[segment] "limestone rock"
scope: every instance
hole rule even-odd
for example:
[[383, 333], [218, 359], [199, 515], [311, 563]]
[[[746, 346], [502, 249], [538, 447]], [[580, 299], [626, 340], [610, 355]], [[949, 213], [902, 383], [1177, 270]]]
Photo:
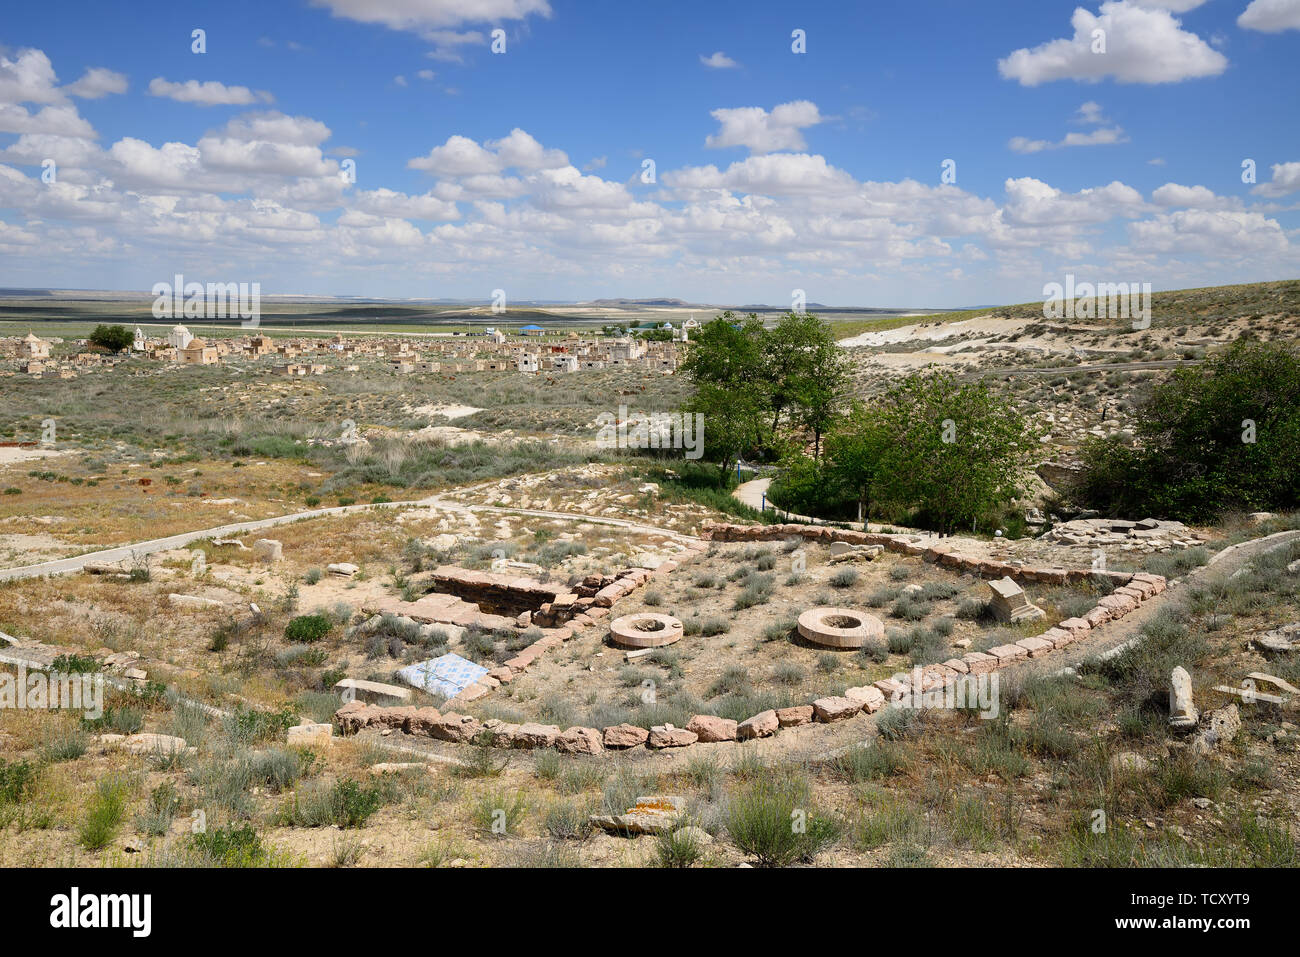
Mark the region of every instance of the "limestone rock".
[[693, 825], [689, 825], [678, 829], [674, 832], [677, 835], [681, 835], [691, 840], [698, 846], [708, 846], [714, 842], [713, 836], [707, 831], [702, 828]]
[[1119, 752], [1111, 757], [1110, 766], [1112, 772], [1124, 772], [1139, 773], [1144, 772], [1150, 768], [1150, 762], [1141, 755], [1135, 752]]
[[194, 610], [200, 610], [210, 608], [221, 608], [223, 603], [217, 600], [196, 596], [185, 595], [172, 593], [168, 595], [168, 600], [171, 605], [178, 608]]
[[402, 724], [402, 728], [407, 734], [434, 737], [434, 728], [443, 717], [438, 709], [431, 707], [412, 708]]
[[687, 724], [686, 729], [696, 734], [700, 742], [709, 743], [736, 740], [737, 732], [737, 721], [710, 715], [695, 715]]
[[603, 743], [606, 748], [613, 749], [625, 749], [640, 746], [647, 742], [649, 733], [647, 729], [625, 723], [615, 726], [603, 728]]
[[402, 705], [409, 704], [411, 700], [411, 690], [401, 687], [362, 679], [344, 678], [333, 686], [335, 690], [345, 702], [353, 700], [384, 705]]
[[859, 702], [866, 713], [873, 713], [883, 707], [885, 703], [885, 696], [883, 692], [874, 686], [847, 688], [844, 696], [853, 701]]
[[539, 748], [548, 748], [554, 746], [560, 735], [560, 729], [556, 726], [528, 722], [520, 725], [513, 738], [513, 747], [526, 749]]
[[586, 727], [571, 727], [558, 736], [555, 741], [555, 748], [562, 753], [577, 754], [597, 754], [603, 750], [601, 732], [594, 728]]
[[127, 736], [120, 746], [129, 753], [140, 755], [163, 754], [172, 754], [186, 751], [188, 743], [182, 738], [165, 734], [142, 733]]
[[638, 796], [635, 804], [620, 815], [593, 815], [590, 820], [592, 824], [612, 833], [621, 835], [644, 834], [656, 834], [671, 831], [676, 827], [686, 810], [686, 798], [673, 795]]
[[332, 744], [333, 726], [327, 723], [310, 723], [288, 728], [286, 739], [287, 746], [310, 748], [323, 746], [327, 747]]
[[817, 721], [828, 723], [851, 718], [862, 710], [862, 704], [847, 697], [831, 696], [818, 699], [812, 704]]
[[1169, 721], [1170, 727], [1176, 731], [1185, 732], [1195, 728], [1199, 715], [1193, 701], [1192, 682], [1190, 674], [1183, 667], [1179, 666], [1172, 670], [1170, 679], [1169, 708], [1170, 712]]
[[1280, 653], [1288, 653], [1300, 650], [1300, 622], [1296, 622], [1265, 633], [1254, 638], [1253, 643], [1262, 650]]
[[991, 593], [990, 605], [997, 619], [1005, 623], [1011, 623], [1043, 617], [1045, 612], [1029, 603], [1024, 591], [1013, 579], [1008, 576], [988, 583]]
[[746, 740], [771, 736], [780, 728], [780, 722], [776, 711], [769, 709], [753, 716], [737, 724], [736, 735], [738, 740]]
[[676, 728], [671, 725], [651, 727], [647, 741], [647, 748], [658, 749], [689, 746], [699, 739], [695, 732], [680, 728]]
[[1206, 754], [1220, 744], [1231, 742], [1235, 738], [1241, 727], [1240, 711], [1237, 704], [1233, 703], [1204, 715], [1206, 728], [1195, 735], [1191, 742], [1192, 753]]
[[271, 564], [278, 562], [283, 558], [283, 549], [282, 544], [279, 540], [267, 539], [259, 539], [254, 542], [253, 549], [253, 560]]
[[814, 713], [811, 705], [800, 705], [775, 710], [779, 726], [783, 728], [800, 726], [812, 722]]
[[[471, 742], [483, 732], [483, 725], [473, 717], [452, 712], [448, 712], [441, 715], [430, 727], [430, 735], [438, 739], [459, 743]], [[402, 709], [383, 709], [391, 711], [404, 710]]]

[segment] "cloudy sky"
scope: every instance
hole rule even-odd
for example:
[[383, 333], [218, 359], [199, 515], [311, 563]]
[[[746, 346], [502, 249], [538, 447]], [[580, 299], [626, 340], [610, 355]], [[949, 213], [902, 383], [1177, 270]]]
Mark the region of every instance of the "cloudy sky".
[[712, 303], [789, 302], [793, 288], [835, 305], [944, 306], [1032, 300], [1070, 271], [1081, 280], [1149, 282], [1157, 289], [1300, 277], [1300, 0], [1116, 0], [1082, 5], [1054, 0], [964, 0], [621, 2], [602, 0], [133, 0], [129, 3], [8, 3], [0, 13], [0, 286], [144, 290], [180, 271], [191, 281], [260, 281], [263, 292], [486, 299], [499, 287], [511, 300], [670, 296]]

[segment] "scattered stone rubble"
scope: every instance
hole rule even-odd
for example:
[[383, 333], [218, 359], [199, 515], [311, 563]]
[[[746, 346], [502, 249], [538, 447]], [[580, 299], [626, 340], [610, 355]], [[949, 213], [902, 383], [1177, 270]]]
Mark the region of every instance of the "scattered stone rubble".
[[1256, 636], [1253, 640], [1254, 644], [1261, 650], [1280, 653], [1288, 653], [1300, 651], [1300, 622], [1295, 622]]
[[824, 526], [795, 524], [753, 525], [709, 524], [702, 529], [701, 538], [723, 542], [780, 541], [795, 537], [814, 542], [880, 545], [887, 551], [916, 557], [959, 572], [969, 572], [984, 578], [1010, 577], [1018, 583], [1079, 584], [1100, 579], [1109, 581], [1118, 586], [1128, 585], [1135, 576], [1127, 572], [1078, 568], [1032, 566], [963, 554], [958, 545], [945, 542], [926, 544], [927, 539], [921, 535], [873, 533]]
[[1150, 519], [1135, 521], [1099, 518], [1073, 520], [1056, 525], [1039, 538], [1063, 544], [1093, 548], [1115, 547], [1124, 552], [1134, 551], [1150, 553], [1201, 546], [1207, 541], [1181, 522]]

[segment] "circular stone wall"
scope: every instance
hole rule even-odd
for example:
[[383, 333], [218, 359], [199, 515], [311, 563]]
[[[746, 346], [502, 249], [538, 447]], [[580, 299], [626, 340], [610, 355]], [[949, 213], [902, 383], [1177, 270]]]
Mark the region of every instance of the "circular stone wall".
[[649, 648], [665, 646], [679, 640], [683, 633], [682, 623], [677, 619], [667, 615], [651, 613], [642, 613], [623, 616], [610, 622], [611, 639], [619, 645], [636, 648]]
[[820, 646], [842, 649], [859, 649], [871, 638], [884, 638], [883, 623], [873, 615], [846, 609], [827, 607], [820, 607], [805, 611], [798, 617], [798, 632], [807, 640]]

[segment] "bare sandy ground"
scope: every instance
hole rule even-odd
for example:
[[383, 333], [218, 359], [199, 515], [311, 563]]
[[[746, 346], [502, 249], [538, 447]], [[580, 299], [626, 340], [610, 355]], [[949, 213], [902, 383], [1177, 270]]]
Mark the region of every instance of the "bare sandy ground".
[[421, 415], [440, 416], [446, 419], [455, 419], [465, 417], [477, 413], [483, 409], [466, 405], [424, 405], [413, 408], [413, 412]]
[[868, 332], [840, 341], [843, 347], [882, 346], [909, 341], [922, 340], [935, 341], [974, 333], [996, 335], [1016, 331], [1036, 320], [1022, 319], [996, 319], [990, 316], [945, 323], [919, 323], [876, 332]]
[[65, 450], [39, 448], [0, 447], [0, 466], [25, 462], [65, 454]]

